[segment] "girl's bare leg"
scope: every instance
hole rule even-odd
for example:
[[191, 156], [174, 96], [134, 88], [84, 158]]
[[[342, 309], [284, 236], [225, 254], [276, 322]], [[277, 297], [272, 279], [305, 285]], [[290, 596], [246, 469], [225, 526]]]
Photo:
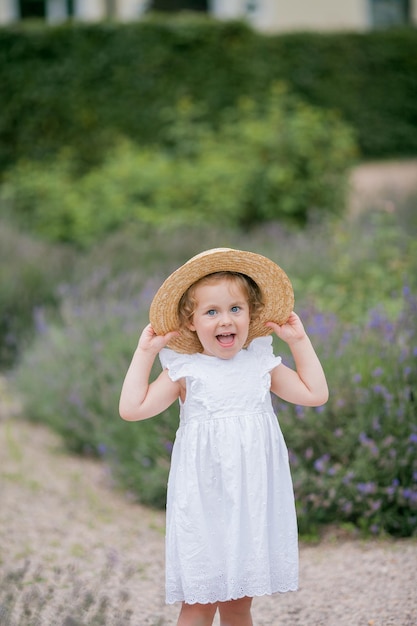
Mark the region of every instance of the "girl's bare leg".
[[253, 623], [251, 615], [251, 610], [252, 598], [248, 597], [219, 603], [220, 622], [221, 626], [253, 626]]
[[189, 604], [183, 603], [177, 624], [177, 626], [211, 626], [217, 609], [217, 604]]

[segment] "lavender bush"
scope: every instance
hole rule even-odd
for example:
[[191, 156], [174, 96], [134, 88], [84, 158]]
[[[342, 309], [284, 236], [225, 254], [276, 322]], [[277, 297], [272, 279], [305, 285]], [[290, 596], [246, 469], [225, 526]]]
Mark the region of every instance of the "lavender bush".
[[385, 533], [396, 536], [411, 536], [417, 531], [417, 428], [415, 391], [417, 387], [417, 327], [416, 323], [417, 299], [404, 287], [402, 310], [394, 321], [381, 310], [372, 310], [363, 326], [346, 327], [333, 316], [326, 316], [305, 310], [304, 315], [309, 331], [323, 358], [331, 391], [330, 400], [325, 407], [309, 409], [276, 403], [280, 420], [289, 443], [301, 531], [312, 533], [323, 523], [351, 523], [372, 534]]
[[18, 231], [0, 219], [0, 369], [4, 371], [14, 363], [33, 333], [33, 315], [39, 307], [54, 306], [58, 300], [56, 291], [58, 283], [69, 275], [73, 255], [70, 250], [46, 243]]

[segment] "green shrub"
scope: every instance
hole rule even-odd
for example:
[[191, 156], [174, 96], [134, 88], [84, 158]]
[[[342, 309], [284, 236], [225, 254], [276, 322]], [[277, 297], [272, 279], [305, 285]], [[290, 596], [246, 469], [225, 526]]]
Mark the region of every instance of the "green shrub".
[[30, 340], [36, 328], [41, 330], [42, 322], [41, 309], [54, 308], [59, 301], [58, 286], [60, 282], [69, 278], [72, 254], [67, 250], [61, 249], [18, 232], [3, 221], [0, 224], [0, 369], [10, 367]]
[[[356, 224], [348, 220], [292, 234], [274, 223], [245, 236], [226, 229], [209, 231], [180, 229], [172, 232], [130, 229], [97, 246], [75, 271], [76, 284], [62, 293], [61, 324], [52, 323], [25, 354], [14, 381], [26, 400], [26, 416], [47, 423], [61, 434], [70, 450], [98, 454], [109, 464], [116, 479], [142, 502], [161, 507], [164, 502], [171, 447], [178, 423], [178, 406], [174, 406], [158, 417], [139, 423], [125, 423], [118, 416], [118, 401], [122, 382], [141, 329], [145, 325], [152, 295], [167, 273], [200, 249], [221, 245], [257, 250], [279, 262], [293, 279], [297, 306], [328, 375], [331, 393], [329, 404], [319, 409], [302, 409], [277, 402], [279, 417], [291, 454], [301, 533], [315, 533], [322, 523], [346, 521], [368, 533], [406, 536], [415, 533], [417, 487], [415, 401], [417, 339], [415, 287], [417, 254], [408, 255], [415, 237], [411, 199], [403, 212], [364, 217]], [[372, 274], [371, 267], [393, 267], [396, 262], [400, 267], [388, 281], [364, 283]], [[366, 290], [359, 301], [350, 304], [358, 281]], [[392, 244], [384, 252], [380, 242], [389, 230]], [[329, 285], [327, 290], [316, 289], [318, 277]], [[281, 343], [277, 349], [290, 364], [288, 353]], [[361, 268], [367, 269], [363, 278], [358, 275]]]
[[248, 227], [261, 222], [281, 219], [304, 224], [312, 211], [320, 215], [340, 212], [344, 209], [347, 174], [356, 152], [352, 131], [334, 114], [309, 107], [288, 94], [282, 86], [277, 85], [261, 107], [246, 99], [213, 131], [195, 121], [198, 111], [190, 102], [184, 101], [178, 107], [162, 149], [138, 148], [128, 142], [122, 142], [108, 155], [103, 164], [77, 179], [72, 172], [71, 163], [66, 156], [48, 166], [26, 163], [19, 165], [7, 175], [1, 194], [5, 211], [23, 227], [53, 241], [68, 241], [85, 247], [126, 223], [140, 223], [170, 227], [174, 225], [222, 223], [228, 226]]

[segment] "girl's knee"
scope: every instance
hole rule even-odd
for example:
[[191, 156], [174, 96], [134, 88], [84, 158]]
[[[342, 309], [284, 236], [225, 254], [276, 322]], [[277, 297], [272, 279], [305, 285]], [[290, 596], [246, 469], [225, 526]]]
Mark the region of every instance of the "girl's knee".
[[221, 623], [228, 626], [229, 624], [232, 626], [239, 624], [248, 625], [252, 624], [251, 617], [251, 613], [252, 597], [245, 597], [236, 600], [232, 600], [225, 602], [219, 603], [219, 611], [221, 619]]
[[183, 603], [182, 606], [177, 626], [211, 626], [215, 614], [217, 609], [217, 604], [189, 604]]

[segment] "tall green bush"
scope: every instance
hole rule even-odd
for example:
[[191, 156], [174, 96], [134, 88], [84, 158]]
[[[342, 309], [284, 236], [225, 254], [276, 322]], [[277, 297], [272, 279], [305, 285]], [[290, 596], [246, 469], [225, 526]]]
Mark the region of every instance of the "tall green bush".
[[260, 107], [250, 100], [244, 100], [220, 122], [216, 132], [195, 121], [199, 109], [186, 100], [179, 104], [163, 145], [158, 148], [139, 148], [129, 142], [120, 142], [100, 165], [79, 178], [75, 175], [68, 159], [57, 160], [46, 168], [43, 164], [24, 163], [9, 172], [0, 194], [4, 211], [21, 226], [53, 241], [68, 241], [85, 247], [126, 223], [163, 225], [223, 223], [228, 226], [248, 227], [258, 223], [280, 219], [304, 225], [313, 211], [321, 216], [341, 213], [345, 204], [347, 176], [355, 155], [355, 144], [352, 131], [335, 114], [308, 106], [287, 93], [283, 86], [276, 85]]

